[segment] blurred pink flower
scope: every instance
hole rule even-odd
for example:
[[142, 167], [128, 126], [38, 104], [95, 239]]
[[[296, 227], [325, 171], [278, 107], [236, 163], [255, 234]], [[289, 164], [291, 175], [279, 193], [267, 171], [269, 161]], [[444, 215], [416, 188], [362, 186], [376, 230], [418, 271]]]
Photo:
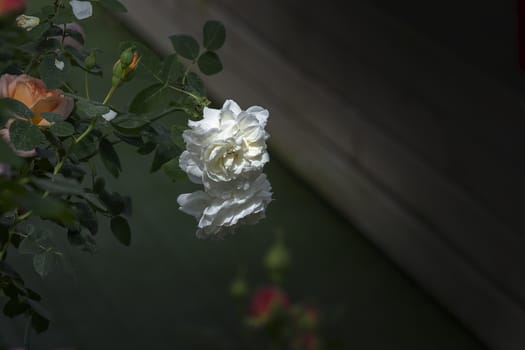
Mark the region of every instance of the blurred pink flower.
[[0, 16], [2, 16], [12, 14], [17, 14], [23, 12], [26, 6], [26, 4], [25, 0], [0, 0]]
[[286, 311], [289, 305], [289, 300], [286, 294], [278, 288], [274, 287], [267, 287], [258, 290], [253, 294], [250, 305], [250, 315], [252, 319], [259, 321], [265, 321], [269, 319], [279, 310]]
[[9, 164], [1, 163], [0, 164], [0, 176], [5, 176], [9, 177], [10, 176], [10, 172], [11, 170]]

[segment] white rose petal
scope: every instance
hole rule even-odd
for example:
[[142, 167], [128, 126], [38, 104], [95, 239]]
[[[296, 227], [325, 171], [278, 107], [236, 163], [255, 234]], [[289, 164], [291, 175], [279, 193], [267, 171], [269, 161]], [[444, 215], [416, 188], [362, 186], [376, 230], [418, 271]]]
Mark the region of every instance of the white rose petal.
[[90, 1], [85, 1], [73, 0], [69, 2], [72, 8], [73, 12], [73, 13], [78, 20], [82, 20], [91, 17], [93, 13], [93, 9], [92, 5]]
[[115, 111], [111, 110], [107, 113], [102, 115], [102, 118], [109, 122], [110, 121], [114, 119], [117, 115], [117, 113]]
[[58, 70], [62, 71], [64, 68], [65, 64], [64, 62], [57, 59], [55, 59], [55, 66]]
[[235, 190], [230, 192], [227, 198], [215, 197], [208, 192], [198, 191], [193, 193], [180, 195], [177, 200], [180, 206], [180, 210], [195, 217], [198, 221], [198, 229], [196, 235], [200, 238], [222, 238], [225, 234], [233, 232], [238, 225], [245, 224], [255, 224], [261, 219], [265, 217], [265, 209], [272, 200], [271, 186], [265, 174], [260, 174], [251, 184], [249, 188], [245, 190]]
[[193, 182], [204, 184], [207, 189], [216, 185], [227, 182], [243, 181], [260, 173], [263, 167], [269, 160], [266, 142], [269, 136], [264, 129], [269, 115], [268, 111], [260, 107], [251, 107], [244, 111], [232, 100], [227, 100], [221, 110], [205, 108], [202, 121], [189, 121], [188, 126], [191, 127], [182, 134], [188, 149], [180, 156], [180, 166], [187, 173]]

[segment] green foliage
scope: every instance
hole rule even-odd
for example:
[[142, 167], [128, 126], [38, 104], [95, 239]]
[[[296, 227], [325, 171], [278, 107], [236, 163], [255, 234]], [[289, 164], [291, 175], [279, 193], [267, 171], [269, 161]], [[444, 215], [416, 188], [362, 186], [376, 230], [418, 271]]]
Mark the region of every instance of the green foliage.
[[120, 243], [125, 244], [123, 245], [129, 246], [131, 242], [131, 230], [129, 225], [127, 221], [124, 217], [120, 216], [116, 216], [111, 219], [111, 229], [114, 235]]
[[27, 106], [17, 100], [9, 98], [0, 98], [0, 122], [4, 125], [9, 118], [24, 117], [30, 119], [34, 116], [32, 112]]
[[203, 30], [203, 45], [207, 50], [214, 51], [220, 49], [224, 44], [226, 36], [225, 26], [219, 21], [209, 21], [205, 23]]
[[[101, 77], [103, 69], [97, 60], [100, 49], [86, 47], [76, 48], [66, 44], [66, 39], [71, 38], [81, 45], [85, 44], [84, 35], [61, 24], [75, 21], [69, 2], [51, 2], [35, 14], [41, 19], [41, 24], [28, 33], [9, 23], [0, 31], [0, 74], [25, 74], [43, 81], [48, 90], [59, 89], [65, 93], [57, 98], [71, 99], [75, 109], [67, 116], [59, 103], [26, 106], [22, 101], [5, 97], [0, 98], [0, 129], [9, 124], [10, 145], [0, 140], [0, 277], [0, 290], [7, 298], [2, 307], [7, 317], [26, 315], [37, 332], [45, 331], [49, 325], [47, 313], [38, 302], [41, 296], [24, 286], [23, 280], [6, 261], [11, 250], [30, 256], [35, 272], [44, 279], [61, 261], [63, 253], [55, 248], [53, 238], [65, 237], [72, 246], [89, 253], [96, 253], [96, 235], [105, 228], [110, 230], [119, 242], [127, 246], [132, 242], [132, 228], [127, 218], [132, 212], [131, 198], [109, 189], [93, 158], [99, 155], [104, 168], [117, 179], [124, 170], [119, 154], [120, 147], [129, 147], [135, 150], [138, 156], [152, 154], [151, 172], [162, 170], [173, 181], [187, 178], [179, 167], [179, 156], [185, 147], [182, 136], [185, 126], [180, 123], [181, 118], [198, 119], [209, 102], [203, 80], [191, 69], [197, 68], [207, 76], [222, 71], [222, 64], [216, 52], [225, 42], [225, 28], [219, 21], [209, 21], [204, 25], [202, 45], [189, 35], [174, 35], [170, 37], [175, 52], [161, 58], [146, 46], [137, 42], [120, 43], [121, 55], [113, 58], [120, 77], [116, 83], [110, 77], [103, 77], [109, 89], [104, 99], [94, 99], [89, 96], [89, 77]], [[140, 92], [131, 95], [123, 81], [132, 80], [136, 71], [148, 77], [149, 81]], [[113, 12], [126, 12], [125, 6], [119, 0], [92, 0], [93, 3]], [[109, 105], [116, 90], [128, 96], [129, 106]], [[35, 150], [36, 155], [24, 159], [18, 151]], [[84, 81], [75, 81], [76, 71], [87, 77]], [[109, 120], [110, 111], [116, 111], [116, 118]], [[47, 123], [34, 124], [43, 117]], [[175, 116], [179, 123], [169, 122]]]
[[211, 51], [207, 51], [199, 57], [198, 62], [199, 69], [206, 75], [212, 75], [220, 72], [223, 68], [222, 64], [219, 57], [216, 53]]
[[106, 139], [102, 139], [99, 145], [99, 149], [100, 155], [107, 170], [117, 179], [122, 170], [120, 160], [118, 154], [115, 150], [111, 142]]
[[197, 41], [193, 37], [186, 35], [172, 35], [170, 39], [175, 50], [177, 54], [187, 59], [194, 60], [198, 58], [199, 52], [199, 45]]
[[30, 122], [23, 120], [16, 119], [11, 125], [9, 129], [11, 141], [14, 147], [18, 150], [22, 151], [26, 151], [31, 150], [40, 145], [44, 138], [44, 137], [40, 129]]

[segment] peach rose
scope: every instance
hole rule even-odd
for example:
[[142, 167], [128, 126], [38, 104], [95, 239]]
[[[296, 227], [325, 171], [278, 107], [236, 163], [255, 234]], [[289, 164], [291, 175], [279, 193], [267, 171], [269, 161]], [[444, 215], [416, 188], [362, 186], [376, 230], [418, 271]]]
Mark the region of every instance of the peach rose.
[[32, 123], [36, 125], [45, 126], [50, 126], [50, 123], [41, 116], [41, 112], [51, 112], [62, 115], [67, 118], [72, 112], [74, 105], [73, 99], [64, 95], [62, 91], [58, 89], [48, 91], [43, 81], [24, 74], [16, 76], [16, 75], [5, 74], [0, 77], [0, 97], [7, 98], [11, 98], [19, 101], [25, 104], [33, 113]]
[[[11, 98], [19, 101], [26, 105], [33, 112], [34, 116], [31, 121], [33, 124], [41, 126], [49, 126], [52, 124], [44, 119], [41, 114], [43, 112], [51, 112], [62, 115], [67, 118], [71, 113], [74, 107], [74, 100], [70, 97], [65, 96], [62, 91], [58, 89], [52, 90], [47, 90], [46, 86], [41, 80], [25, 75], [15, 75], [5, 74], [0, 77], [0, 98]], [[4, 128], [0, 129], [0, 137], [10, 145], [9, 127], [13, 121], [11, 118], [6, 124]], [[22, 157], [31, 157], [36, 155], [36, 150], [22, 151], [15, 150], [17, 154]]]

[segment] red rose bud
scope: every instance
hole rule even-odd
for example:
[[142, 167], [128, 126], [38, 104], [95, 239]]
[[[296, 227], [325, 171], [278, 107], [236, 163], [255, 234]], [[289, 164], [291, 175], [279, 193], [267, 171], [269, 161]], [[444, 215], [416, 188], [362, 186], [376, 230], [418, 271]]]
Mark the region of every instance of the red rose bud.
[[12, 15], [15, 15], [23, 12], [26, 6], [26, 2], [23, 0], [0, 0], [0, 17]]
[[250, 305], [250, 318], [254, 321], [260, 324], [265, 323], [279, 314], [280, 312], [287, 311], [289, 304], [288, 296], [281, 290], [275, 287], [267, 287], [257, 290], [252, 297]]

